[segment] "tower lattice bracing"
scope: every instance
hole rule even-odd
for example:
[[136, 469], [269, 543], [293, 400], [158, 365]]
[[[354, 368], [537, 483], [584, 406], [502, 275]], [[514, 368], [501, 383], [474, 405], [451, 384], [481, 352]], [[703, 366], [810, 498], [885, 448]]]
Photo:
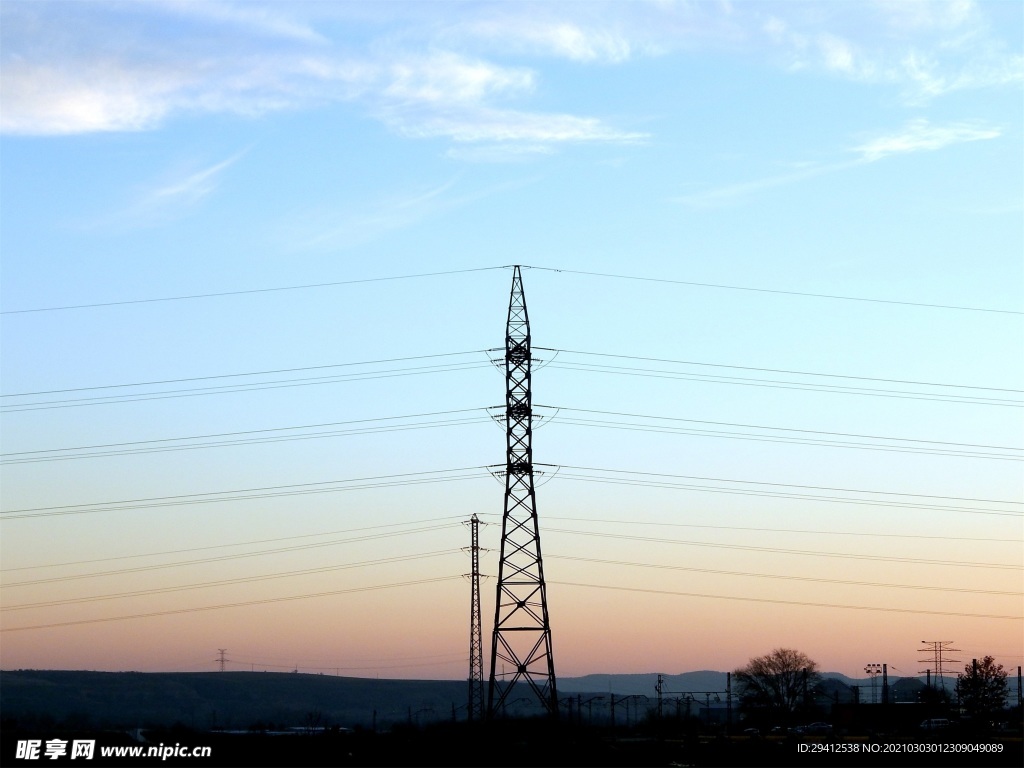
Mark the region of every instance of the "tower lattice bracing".
[[470, 519], [471, 541], [470, 551], [472, 564], [471, 575], [470, 661], [469, 666], [467, 716], [470, 721], [483, 719], [484, 713], [482, 622], [481, 615], [479, 553], [479, 520], [475, 513]]
[[[505, 472], [505, 495], [488, 695], [488, 711], [492, 717], [502, 714], [507, 703], [522, 694], [531, 692], [551, 716], [557, 716], [558, 709], [550, 627], [535, 496], [532, 443], [531, 337], [520, 267], [515, 265], [508, 314], [505, 349], [507, 458]], [[512, 690], [524, 682], [530, 690]]]

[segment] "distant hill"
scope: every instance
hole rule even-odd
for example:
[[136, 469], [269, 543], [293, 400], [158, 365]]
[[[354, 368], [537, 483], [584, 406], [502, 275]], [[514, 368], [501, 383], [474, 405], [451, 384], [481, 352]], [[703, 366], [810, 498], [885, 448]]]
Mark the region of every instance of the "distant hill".
[[[386, 728], [399, 723], [423, 724], [466, 717], [467, 683], [460, 680], [387, 680], [292, 673], [247, 672], [161, 673], [20, 670], [0, 672], [0, 711], [5, 719], [32, 726], [59, 725], [83, 728], [112, 727], [130, 729], [180, 724], [193, 729], [267, 729], [331, 725]], [[640, 674], [600, 674], [557, 679], [560, 698], [646, 695], [653, 705], [656, 698], [657, 673]], [[664, 676], [664, 697], [726, 691], [726, 673], [706, 670]], [[844, 703], [852, 699], [852, 685], [861, 687], [861, 702], [870, 702], [871, 682], [826, 672], [826, 698]], [[914, 701], [923, 684], [918, 678], [889, 678], [893, 701]], [[524, 688], [522, 694], [510, 697], [509, 715], [522, 716], [541, 714]], [[1011, 697], [1016, 698], [1016, 679], [1010, 681]]]
[[19, 670], [0, 672], [0, 709], [5, 719], [14, 718], [22, 722], [53, 722], [85, 727], [116, 727], [129, 728], [181, 724], [194, 729], [272, 727], [292, 727], [310, 724], [371, 727], [375, 717], [380, 725], [411, 720], [416, 723], [450, 719], [452, 706], [464, 706], [468, 694], [465, 681], [380, 680], [291, 673], [234, 672], [213, 673], [153, 673]]
[[[646, 673], [642, 674], [594, 674], [572, 678], [559, 678], [557, 682], [560, 693], [614, 693], [618, 695], [646, 695], [654, 699], [656, 695], [657, 673]], [[714, 671], [698, 671], [672, 675], [664, 675], [663, 693], [667, 696], [683, 693], [726, 690], [726, 673]]]

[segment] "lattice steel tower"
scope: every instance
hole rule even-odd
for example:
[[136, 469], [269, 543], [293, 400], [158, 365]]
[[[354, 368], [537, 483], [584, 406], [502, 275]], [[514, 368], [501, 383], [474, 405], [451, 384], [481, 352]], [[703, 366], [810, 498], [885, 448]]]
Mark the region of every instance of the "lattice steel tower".
[[488, 711], [491, 718], [500, 715], [517, 683], [525, 682], [550, 715], [557, 716], [558, 708], [549, 619], [535, 496], [532, 444], [531, 337], [520, 267], [514, 266], [506, 333], [505, 364], [507, 390], [505, 418], [507, 443], [506, 484], [488, 694]]
[[479, 520], [474, 513], [469, 522], [471, 537], [470, 553], [472, 565], [470, 577], [471, 585], [470, 657], [469, 664], [467, 715], [470, 721], [483, 719], [484, 713], [482, 624], [480, 595], [479, 542]]

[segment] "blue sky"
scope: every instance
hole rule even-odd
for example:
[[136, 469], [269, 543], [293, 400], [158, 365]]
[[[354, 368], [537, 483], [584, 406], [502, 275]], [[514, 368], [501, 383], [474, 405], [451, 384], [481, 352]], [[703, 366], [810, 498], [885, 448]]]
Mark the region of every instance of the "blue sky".
[[[876, 661], [912, 672], [921, 639], [955, 639], [967, 653], [1020, 664], [1024, 261], [1024, 165], [1021, 161], [1024, 13], [1015, 2], [755, 2], [506, 3], [12, 2], [0, 7], [0, 243], [2, 247], [4, 667], [205, 669], [222, 646], [241, 663], [350, 669], [402, 676], [464, 676], [466, 520], [473, 512], [500, 523], [501, 489], [480, 467], [504, 462], [504, 439], [482, 410], [503, 402], [503, 381], [483, 351], [502, 346], [512, 264], [521, 264], [538, 352], [536, 461], [549, 464], [539, 492], [557, 665], [565, 673], [731, 668], [772, 647], [789, 644], [849, 675]], [[473, 479], [332, 493], [24, 517], [25, 510], [469, 468]], [[361, 542], [256, 556], [257, 542], [322, 541], [376, 526]], [[627, 470], [657, 473], [705, 490], [605, 484]], [[766, 483], [847, 501], [723, 493]], [[221, 559], [128, 572], [207, 552]], [[927, 508], [852, 503], [853, 498], [931, 504]], [[498, 525], [486, 526], [484, 545], [496, 551]], [[631, 631], [640, 622], [662, 616], [657, 630]], [[156, 452], [183, 437], [193, 449]], [[597, 468], [586, 483], [567, 467]], [[116, 402], [55, 402], [118, 395]]]

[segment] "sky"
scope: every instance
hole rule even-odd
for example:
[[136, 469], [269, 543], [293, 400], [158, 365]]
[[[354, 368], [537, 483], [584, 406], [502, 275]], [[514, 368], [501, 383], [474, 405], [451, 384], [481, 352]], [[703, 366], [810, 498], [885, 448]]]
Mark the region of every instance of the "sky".
[[804, 651], [823, 669], [862, 678], [867, 663], [886, 663], [895, 676], [924, 674], [934, 641], [950, 642], [946, 675], [987, 654], [1014, 671], [1022, 662], [1024, 535], [1024, 162], [1024, 8], [1012, 2], [102, 2], [5, 1], [0, 7], [0, 237], [2, 260], [1, 667], [212, 672], [223, 648], [228, 668], [451, 680], [468, 675], [470, 594], [467, 519], [480, 516], [485, 659], [489, 653], [503, 499], [504, 429], [490, 417], [505, 395], [501, 358], [513, 265], [520, 265], [532, 329], [537, 497], [556, 675], [734, 669], [778, 646]]

